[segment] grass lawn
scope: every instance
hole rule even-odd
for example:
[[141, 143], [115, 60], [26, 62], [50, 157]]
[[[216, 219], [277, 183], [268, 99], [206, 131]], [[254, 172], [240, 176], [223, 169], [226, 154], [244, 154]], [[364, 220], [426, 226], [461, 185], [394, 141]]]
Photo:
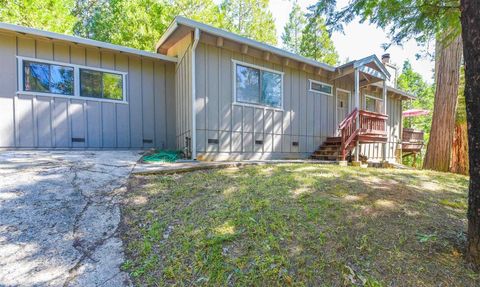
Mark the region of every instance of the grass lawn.
[[383, 169], [368, 169], [310, 164], [283, 164], [193, 172], [175, 175], [133, 177], [130, 183], [130, 190], [123, 208], [123, 222], [121, 230], [128, 259], [123, 266], [131, 275], [136, 285], [251, 285], [344, 286], [480, 286], [480, 276], [465, 266], [463, 259], [465, 240], [468, 177], [427, 171]]

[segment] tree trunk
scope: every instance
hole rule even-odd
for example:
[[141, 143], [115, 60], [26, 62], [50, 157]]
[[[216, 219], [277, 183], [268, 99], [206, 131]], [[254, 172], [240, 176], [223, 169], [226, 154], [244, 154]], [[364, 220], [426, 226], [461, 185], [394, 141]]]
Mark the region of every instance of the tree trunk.
[[468, 217], [468, 228], [466, 258], [468, 261], [478, 268], [480, 267], [480, 111], [480, 8], [480, 0], [461, 0], [461, 16], [465, 71], [465, 94], [467, 118], [469, 158], [469, 171], [470, 175], [467, 219]]
[[450, 172], [467, 175], [468, 173], [468, 147], [467, 124], [463, 122], [457, 123], [455, 125], [454, 135], [453, 139]]
[[468, 175], [468, 140], [467, 129], [466, 112], [464, 91], [465, 83], [464, 69], [462, 67], [460, 77], [460, 84], [459, 88], [456, 112], [455, 124], [455, 128], [453, 141], [451, 163], [450, 168], [450, 172]]
[[436, 44], [436, 63], [435, 67], [436, 87], [430, 139], [428, 144], [423, 167], [427, 169], [442, 171], [449, 171], [455, 119], [456, 105], [457, 101], [462, 51], [461, 35], [460, 35], [452, 41], [447, 43], [442, 39], [437, 39]]

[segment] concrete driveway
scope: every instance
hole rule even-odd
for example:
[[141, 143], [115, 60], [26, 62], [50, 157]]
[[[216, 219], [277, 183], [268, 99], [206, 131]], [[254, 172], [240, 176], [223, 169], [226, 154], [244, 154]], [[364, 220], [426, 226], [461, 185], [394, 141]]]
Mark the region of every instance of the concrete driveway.
[[117, 229], [121, 219], [119, 203], [129, 175], [140, 156], [138, 151], [1, 151], [0, 156], [0, 286], [120, 286], [131, 285], [127, 275], [119, 269], [124, 260], [122, 242], [117, 236]]

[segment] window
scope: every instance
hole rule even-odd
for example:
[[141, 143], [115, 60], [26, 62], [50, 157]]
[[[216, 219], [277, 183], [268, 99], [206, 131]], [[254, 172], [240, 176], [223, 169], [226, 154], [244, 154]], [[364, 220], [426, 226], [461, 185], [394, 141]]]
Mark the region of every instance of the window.
[[250, 65], [235, 63], [235, 98], [236, 102], [249, 104], [262, 105], [277, 108], [282, 108], [283, 78], [283, 73], [268, 70], [263, 68], [251, 66]]
[[122, 75], [118, 74], [86, 69], [80, 69], [80, 96], [85, 97], [102, 98], [106, 99], [119, 100], [123, 100], [123, 79]]
[[310, 86], [310, 91], [327, 95], [332, 96], [333, 92], [332, 93], [333, 89], [332, 85], [331, 85], [317, 81], [311, 80], [311, 79], [309, 80]]
[[125, 87], [126, 73], [82, 66], [78, 65], [21, 57], [17, 57], [19, 65], [18, 75], [19, 89], [18, 93], [45, 96], [65, 97], [70, 98], [88, 97], [94, 100], [126, 103], [125, 98]]
[[23, 87], [24, 91], [38, 92], [65, 95], [74, 95], [74, 69], [71, 67], [56, 65], [45, 63], [29, 61], [23, 61]]
[[366, 95], [365, 98], [365, 108], [368, 112], [369, 111], [377, 113], [383, 113], [383, 100], [372, 96]]

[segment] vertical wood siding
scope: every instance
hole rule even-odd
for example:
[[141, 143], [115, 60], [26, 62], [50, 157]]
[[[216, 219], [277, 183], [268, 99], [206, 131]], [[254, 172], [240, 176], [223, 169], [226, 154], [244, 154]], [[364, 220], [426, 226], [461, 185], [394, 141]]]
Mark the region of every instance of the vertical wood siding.
[[179, 56], [179, 61], [176, 66], [175, 77], [175, 90], [176, 112], [176, 135], [177, 149], [184, 150], [189, 147], [186, 146], [186, 138], [191, 139], [192, 107], [191, 102], [191, 85], [191, 72], [192, 54], [191, 45], [187, 47], [183, 54]]
[[[196, 49], [196, 98], [197, 150], [200, 159], [248, 159], [271, 158], [305, 158], [317, 149], [328, 136], [334, 136], [337, 130], [336, 111], [336, 88], [351, 91], [350, 106], [353, 110], [353, 82], [346, 78], [332, 82], [315, 74], [309, 73], [293, 67], [279, 65], [254, 57], [211, 45], [201, 42]], [[235, 105], [233, 97], [234, 93], [233, 88], [234, 76], [232, 59], [284, 72], [283, 95], [283, 110], [257, 106]], [[387, 129], [389, 136], [387, 146], [387, 159], [395, 161], [395, 150], [400, 137], [401, 101], [388, 97], [388, 113], [389, 117]], [[309, 92], [309, 79], [321, 81], [333, 85], [333, 96]], [[361, 152], [371, 159], [382, 159], [382, 144], [361, 145]], [[364, 94], [362, 90], [360, 104], [364, 108]], [[209, 139], [218, 140], [218, 144], [208, 143]], [[255, 141], [263, 141], [263, 144], [256, 144]], [[292, 145], [295, 141], [299, 145]]]
[[[6, 34], [0, 34], [0, 127], [0, 147], [5, 148], [17, 147], [36, 148], [175, 148], [175, 126], [174, 73], [174, 64], [115, 52], [46, 40]], [[18, 71], [16, 56], [22, 56], [109, 69], [128, 73], [126, 86], [128, 104], [93, 101], [85, 98], [68, 99], [45, 96], [17, 95]], [[72, 138], [84, 139], [85, 142], [73, 142]]]
[[[327, 81], [317, 75], [308, 73], [297, 69], [276, 64], [246, 55], [200, 42], [196, 51], [196, 98], [197, 150], [200, 159], [239, 159], [262, 158], [304, 158], [309, 156], [327, 137], [332, 135], [335, 129], [335, 121], [333, 109], [335, 102], [335, 97], [309, 92], [308, 79]], [[250, 106], [234, 104], [233, 93], [234, 74], [232, 59], [279, 71], [284, 72], [283, 97], [284, 110], [258, 106]], [[218, 144], [214, 143], [208, 143], [209, 139], [218, 140]], [[292, 142], [298, 142], [298, 146], [293, 145]]]

